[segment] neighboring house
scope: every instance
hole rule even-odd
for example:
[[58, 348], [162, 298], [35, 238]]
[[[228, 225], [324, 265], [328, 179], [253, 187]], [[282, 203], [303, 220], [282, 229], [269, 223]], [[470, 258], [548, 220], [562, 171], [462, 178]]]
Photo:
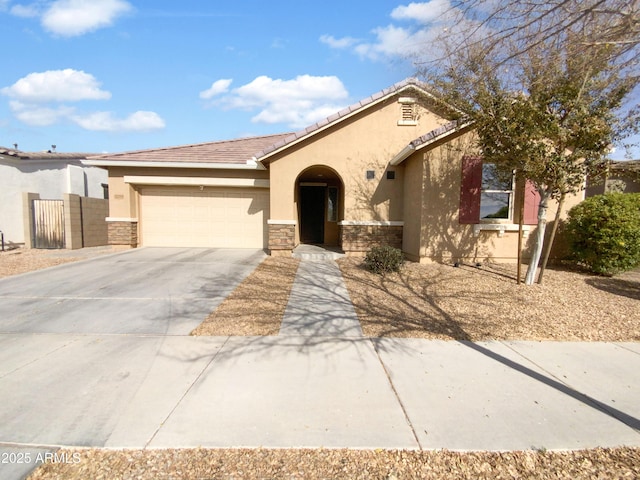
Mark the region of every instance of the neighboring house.
[[[273, 255], [289, 255], [297, 244], [308, 243], [340, 246], [347, 254], [361, 254], [374, 245], [387, 244], [402, 248], [408, 258], [415, 261], [472, 260], [509, 261], [517, 257], [518, 194], [526, 186], [493, 179], [490, 165], [483, 165], [474, 149], [471, 127], [453, 123], [447, 109], [417, 81], [407, 79], [299, 132], [91, 157], [83, 163], [109, 169], [110, 216], [108, 220], [110, 243], [128, 245], [258, 248], [265, 248]], [[526, 188], [525, 229], [529, 233], [537, 221], [537, 198], [531, 188]], [[567, 201], [568, 208], [582, 199], [576, 197]]]
[[32, 193], [31, 198], [52, 199], [63, 199], [64, 194], [73, 194], [85, 197], [106, 198], [107, 174], [103, 169], [85, 166], [80, 162], [88, 156], [83, 153], [57, 153], [53, 151], [39, 152], [25, 152], [0, 146], [0, 228], [8, 245], [25, 245], [25, 230], [29, 231], [29, 226], [25, 224], [24, 193]]
[[586, 192], [586, 196], [592, 196], [609, 192], [640, 193], [640, 160], [630, 160], [628, 161], [611, 161], [607, 173], [603, 179], [588, 183]]

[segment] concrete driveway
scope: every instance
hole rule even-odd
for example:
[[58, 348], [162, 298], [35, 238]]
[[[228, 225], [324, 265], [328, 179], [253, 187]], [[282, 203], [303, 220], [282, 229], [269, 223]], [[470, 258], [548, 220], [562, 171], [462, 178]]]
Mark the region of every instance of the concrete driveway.
[[264, 252], [255, 250], [160, 248], [142, 248], [81, 262], [67, 264], [49, 269], [0, 280], [0, 333], [146, 334], [185, 335], [200, 323], [265, 257]]

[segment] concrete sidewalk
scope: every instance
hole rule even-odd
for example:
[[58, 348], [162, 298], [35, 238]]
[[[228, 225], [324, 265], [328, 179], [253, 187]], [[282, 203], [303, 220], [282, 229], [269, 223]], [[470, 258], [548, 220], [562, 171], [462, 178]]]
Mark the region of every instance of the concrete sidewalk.
[[[105, 335], [2, 334], [0, 344], [0, 452], [27, 452], [34, 461], [45, 447], [74, 446], [121, 448], [246, 447], [298, 447], [481, 450], [572, 449], [640, 445], [640, 344], [632, 343], [447, 342], [412, 339], [381, 339], [292, 336], [262, 337], [213, 337]], [[0, 478], [19, 478], [35, 465], [0, 465]]]
[[640, 344], [505, 342], [468, 343], [406, 339], [348, 339], [324, 337], [203, 337], [107, 335], [2, 334], [0, 342], [0, 443], [10, 444], [103, 446], [112, 447], [259, 447], [445, 448], [456, 450], [564, 449], [640, 444]]

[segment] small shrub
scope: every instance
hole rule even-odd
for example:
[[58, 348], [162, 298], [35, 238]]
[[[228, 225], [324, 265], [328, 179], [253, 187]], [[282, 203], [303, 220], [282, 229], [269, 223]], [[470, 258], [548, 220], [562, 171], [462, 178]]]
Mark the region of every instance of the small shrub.
[[598, 195], [587, 199], [570, 210], [567, 226], [567, 231], [572, 251], [572, 257], [595, 273], [606, 275], [612, 275], [640, 266], [640, 194], [609, 193], [602, 195]]
[[365, 267], [370, 271], [377, 274], [383, 274], [393, 272], [398, 272], [404, 263], [404, 258], [401, 250], [390, 246], [377, 246], [372, 248], [365, 256], [364, 263]]

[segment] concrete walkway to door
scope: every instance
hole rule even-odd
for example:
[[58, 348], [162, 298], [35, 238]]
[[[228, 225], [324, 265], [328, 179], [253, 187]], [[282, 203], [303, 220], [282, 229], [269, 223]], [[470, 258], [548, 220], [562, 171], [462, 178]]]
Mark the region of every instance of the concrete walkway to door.
[[332, 260], [302, 260], [299, 266], [282, 322], [279, 334], [286, 335], [328, 337], [362, 337], [362, 330], [356, 313], [352, 304], [338, 265]]

